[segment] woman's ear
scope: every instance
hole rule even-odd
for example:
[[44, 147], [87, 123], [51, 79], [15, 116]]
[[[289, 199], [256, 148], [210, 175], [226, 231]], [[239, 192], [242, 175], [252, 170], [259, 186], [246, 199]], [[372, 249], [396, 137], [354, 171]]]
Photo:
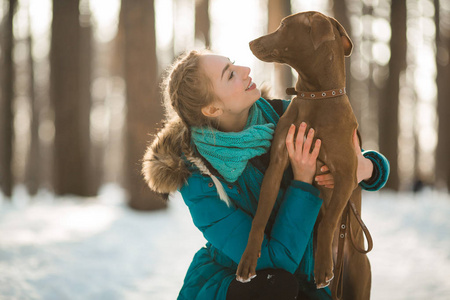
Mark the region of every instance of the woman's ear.
[[207, 117], [217, 117], [223, 114], [223, 110], [222, 109], [217, 107], [212, 104], [206, 106], [201, 109], [203, 115]]

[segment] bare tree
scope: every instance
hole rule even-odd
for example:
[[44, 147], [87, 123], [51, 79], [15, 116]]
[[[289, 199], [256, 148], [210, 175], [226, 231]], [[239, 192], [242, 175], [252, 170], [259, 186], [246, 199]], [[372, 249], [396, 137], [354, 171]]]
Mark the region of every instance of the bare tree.
[[[272, 32], [277, 29], [281, 21], [281, 19], [291, 14], [291, 5], [289, 0], [268, 0], [268, 32]], [[274, 82], [273, 93], [276, 98], [286, 98], [285, 88], [292, 87], [292, 83], [293, 79], [292, 72], [290, 67], [286, 65], [275, 63], [274, 66]]]
[[[350, 37], [352, 38], [352, 30], [349, 18], [348, 13], [347, 5], [345, 0], [333, 0], [333, 10], [334, 16], [338, 21], [345, 29]], [[346, 76], [347, 80], [346, 85], [347, 92], [355, 114], [359, 121], [361, 117], [361, 113], [359, 109], [354, 109], [360, 107], [360, 103], [354, 103], [359, 101], [359, 97], [351, 97], [351, 75], [350, 70], [351, 58], [347, 58], [345, 61]]]
[[435, 10], [436, 38], [436, 43], [437, 53], [436, 57], [437, 75], [436, 81], [437, 87], [437, 113], [439, 122], [438, 127], [438, 141], [436, 151], [436, 156], [435, 171], [436, 181], [438, 185], [443, 185], [450, 189], [450, 160], [448, 156], [450, 152], [450, 136], [448, 132], [450, 125], [450, 86], [449, 82], [450, 74], [450, 62], [449, 58], [450, 52], [450, 40], [449, 36], [444, 34], [442, 28], [445, 17], [450, 17], [450, 11], [446, 11], [442, 10], [442, 14], [447, 14], [441, 17], [441, 13], [439, 0], [434, 0]]
[[[28, 26], [29, 24], [27, 42], [28, 54], [28, 60], [29, 90], [28, 92], [30, 99], [31, 116], [30, 145], [28, 151], [26, 162], [25, 184], [30, 195], [34, 195], [37, 193], [40, 183], [40, 143], [38, 129], [39, 131], [39, 116], [40, 108], [37, 102], [34, 72], [34, 64], [32, 52], [33, 46], [33, 41], [30, 22], [29, 19]], [[27, 18], [30, 18], [29, 14]]]
[[392, 32], [390, 41], [391, 55], [389, 65], [389, 74], [383, 95], [380, 99], [379, 104], [379, 139], [380, 151], [389, 159], [391, 168], [390, 178], [385, 187], [397, 190], [399, 189], [398, 152], [399, 118], [398, 119], [399, 106], [400, 75], [406, 70], [406, 52], [407, 48], [406, 31], [406, 0], [397, 0], [391, 2], [391, 17], [391, 27]]
[[1, 81], [0, 86], [1, 89], [0, 100], [0, 183], [1, 189], [5, 196], [11, 197], [13, 185], [12, 159], [13, 139], [13, 113], [12, 109], [14, 94], [13, 90], [15, 74], [13, 60], [14, 39], [13, 30], [13, 20], [17, 4], [17, 0], [9, 0], [9, 7], [2, 21], [1, 28], [1, 72], [0, 76]]
[[92, 75], [93, 34], [91, 22], [91, 14], [88, 0], [82, 0], [80, 4], [80, 69], [80, 102], [80, 129], [82, 144], [84, 148], [84, 158], [86, 165], [86, 176], [87, 182], [84, 182], [85, 189], [87, 195], [96, 195], [100, 184], [101, 184], [102, 176], [101, 170], [102, 164], [101, 160], [94, 160], [93, 157], [94, 152], [93, 145], [90, 134], [90, 116], [92, 105], [91, 89]]
[[129, 206], [135, 209], [144, 210], [151, 210], [165, 207], [164, 203], [147, 187], [140, 173], [141, 167], [141, 160], [144, 154], [149, 133], [155, 133], [159, 122], [163, 116], [163, 112], [158, 91], [158, 66], [156, 52], [154, 1], [136, 0], [132, 1], [122, 0], [121, 15], [122, 19], [120, 23], [123, 27], [124, 39], [124, 71], [126, 86], [127, 108], [125, 137], [126, 149], [125, 170], [126, 180], [126, 187], [129, 197]]
[[90, 167], [89, 121], [90, 99], [84, 92], [82, 76], [87, 74], [82, 69], [91, 63], [83, 60], [82, 35], [80, 23], [79, 0], [69, 0], [63, 1], [53, 0], [53, 15], [50, 62], [51, 72], [50, 88], [51, 99], [54, 109], [55, 134], [54, 141], [54, 154], [53, 185], [56, 194], [72, 194], [84, 196], [89, 196], [93, 194], [90, 185], [91, 178]]
[[209, 0], [196, 0], [195, 3], [195, 38], [203, 42], [205, 46], [205, 48], [209, 48], [211, 43], [210, 34], [210, 29], [209, 6]]

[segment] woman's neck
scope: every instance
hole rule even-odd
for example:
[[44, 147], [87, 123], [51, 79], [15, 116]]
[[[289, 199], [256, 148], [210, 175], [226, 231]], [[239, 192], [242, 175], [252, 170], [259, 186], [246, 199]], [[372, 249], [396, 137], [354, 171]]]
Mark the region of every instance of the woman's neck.
[[225, 114], [221, 115], [218, 119], [218, 128], [220, 131], [227, 132], [238, 132], [242, 131], [247, 123], [249, 115], [249, 111], [245, 111], [247, 112], [237, 115], [233, 114]]

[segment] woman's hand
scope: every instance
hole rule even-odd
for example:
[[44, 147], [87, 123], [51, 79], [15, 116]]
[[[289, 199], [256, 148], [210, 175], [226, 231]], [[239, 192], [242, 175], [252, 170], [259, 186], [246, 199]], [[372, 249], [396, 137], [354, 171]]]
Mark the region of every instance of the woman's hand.
[[293, 123], [291, 126], [286, 137], [286, 145], [294, 175], [294, 180], [302, 181], [307, 183], [312, 184], [313, 179], [316, 172], [316, 161], [320, 150], [321, 142], [318, 138], [316, 141], [313, 149], [311, 152], [311, 148], [314, 135], [314, 131], [311, 127], [307, 135], [306, 140], [304, 140], [305, 133], [307, 125], [304, 121], [300, 125], [295, 142], [294, 144], [295, 126]]
[[363, 156], [359, 143], [359, 140], [357, 136], [357, 130], [355, 130], [354, 133], [353, 137], [353, 141], [354, 149], [355, 149], [358, 161], [357, 174], [357, 179], [359, 184], [361, 181], [369, 179], [372, 175], [373, 171], [373, 164], [371, 160]]
[[[357, 171], [357, 177], [358, 183], [364, 180], [368, 179], [372, 176], [373, 168], [373, 164], [371, 160], [364, 157], [361, 151], [360, 145], [359, 144], [359, 140], [357, 136], [356, 129], [353, 136], [353, 144], [357, 157], [358, 162]], [[323, 165], [320, 170], [320, 171], [324, 173], [315, 177], [316, 184], [323, 186], [327, 188], [334, 188], [334, 179], [327, 166]]]
[[334, 178], [332, 174], [330, 173], [329, 168], [325, 165], [321, 167], [320, 170], [323, 174], [319, 175], [315, 177], [315, 181], [316, 181], [318, 185], [323, 186], [327, 188], [334, 188]]

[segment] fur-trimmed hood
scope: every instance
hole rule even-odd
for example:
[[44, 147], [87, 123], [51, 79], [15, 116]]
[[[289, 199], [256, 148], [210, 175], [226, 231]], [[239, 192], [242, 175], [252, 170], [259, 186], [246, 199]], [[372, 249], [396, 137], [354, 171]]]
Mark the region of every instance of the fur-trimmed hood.
[[183, 137], [186, 135], [187, 129], [179, 118], [168, 122], [162, 130], [158, 132], [150, 146], [146, 150], [143, 160], [142, 167], [142, 173], [147, 184], [153, 191], [164, 194], [168, 194], [174, 192], [184, 184], [191, 173], [182, 157], [182, 151]]

